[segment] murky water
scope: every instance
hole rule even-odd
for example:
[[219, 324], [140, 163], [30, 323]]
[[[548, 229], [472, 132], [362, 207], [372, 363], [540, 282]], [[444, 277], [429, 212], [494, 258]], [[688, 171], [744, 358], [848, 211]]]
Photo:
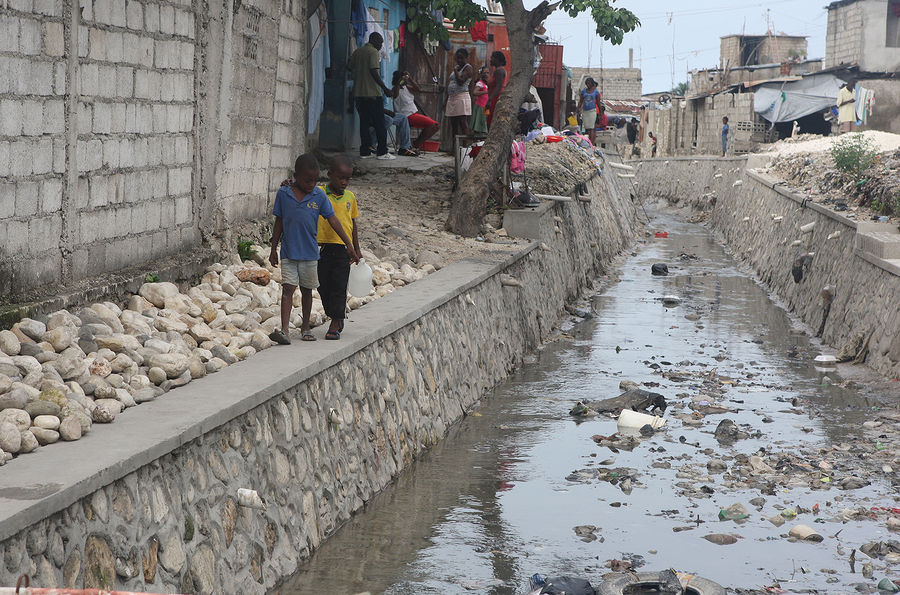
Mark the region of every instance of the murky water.
[[[762, 447], [814, 454], [818, 448], [862, 439], [859, 427], [877, 401], [861, 377], [847, 387], [825, 384], [810, 362], [819, 351], [711, 239], [703, 228], [661, 217], [653, 225], [669, 229], [669, 239], [649, 240], [619, 270], [620, 281], [592, 300], [596, 318], [569, 326], [561, 339], [546, 346], [521, 369], [484, 399], [477, 415], [466, 418], [447, 437], [325, 543], [301, 569], [278, 590], [282, 593], [525, 593], [531, 574], [581, 576], [598, 585], [610, 559], [641, 555], [646, 563], [642, 570], [674, 569], [698, 574], [726, 586], [757, 590], [780, 581], [782, 589], [848, 593], [856, 582], [874, 583], [849, 572], [849, 550], [869, 541], [890, 539], [882, 520], [836, 521], [837, 508], [897, 506], [895, 490], [883, 475], [866, 488], [846, 491], [777, 488], [759, 512], [748, 501], [761, 495], [758, 489], [725, 488], [720, 474], [702, 479], [713, 491], [706, 497], [685, 494], [683, 468], [699, 464], [702, 473], [709, 458], [753, 454]], [[634, 450], [615, 453], [592, 442], [591, 435], [615, 433], [616, 421], [600, 418], [578, 424], [567, 414], [576, 400], [616, 396], [621, 379], [655, 383], [670, 402], [668, 431], [643, 440]], [[709, 372], [739, 380], [727, 385], [723, 404], [735, 410], [725, 415], [709, 415], [698, 429], [671, 418], [701, 389], [692, 381], [671, 381], [661, 371]], [[793, 522], [777, 528], [766, 520], [784, 506], [811, 508], [816, 503], [823, 509], [819, 515], [805, 514], [798, 518], [826, 537], [822, 543], [789, 542], [784, 536]], [[608, 482], [566, 480], [571, 473], [615, 456], [613, 467], [631, 469], [636, 482], [630, 495]], [[713, 438], [713, 429], [724, 416], [762, 433], [724, 448]], [[717, 521], [719, 509], [741, 501], [751, 513], [744, 524]], [[740, 537], [734, 545], [717, 546], [701, 538], [709, 533], [729, 533]], [[572, 529], [579, 525], [596, 525], [597, 541], [583, 542]], [[652, 277], [649, 272], [652, 262], [668, 262], [669, 277]], [[658, 297], [675, 294], [683, 300], [678, 307], [664, 308]], [[879, 387], [878, 399], [897, 399]], [[679, 260], [681, 252], [697, 255], [697, 260]], [[701, 315], [697, 322], [684, 318], [689, 312]], [[694, 525], [694, 530], [673, 532], [673, 528]]]

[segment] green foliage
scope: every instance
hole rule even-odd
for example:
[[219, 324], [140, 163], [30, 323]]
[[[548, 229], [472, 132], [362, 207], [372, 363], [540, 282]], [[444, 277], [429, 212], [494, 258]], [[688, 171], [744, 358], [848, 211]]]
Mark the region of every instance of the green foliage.
[[674, 95], [683, 97], [686, 93], [690, 84], [686, 81], [679, 83], [670, 91]]
[[[443, 24], [434, 20], [431, 10], [444, 10], [446, 17], [454, 21], [456, 29], [466, 29], [475, 23], [486, 18], [486, 11], [473, 0], [407, 0], [408, 29], [421, 37], [436, 40], [447, 40], [449, 35]], [[616, 45], [621, 44], [625, 34], [634, 30], [641, 23], [635, 14], [624, 8], [616, 8], [612, 6], [615, 0], [560, 0], [558, 8], [574, 18], [585, 12], [589, 12], [596, 25], [596, 34]], [[512, 2], [522, 2], [522, 0], [501, 0], [501, 4], [506, 5]]]
[[838, 170], [852, 178], [859, 186], [863, 181], [862, 174], [875, 162], [878, 152], [875, 143], [860, 133], [844, 134], [833, 142], [831, 148], [831, 155]]
[[253, 241], [239, 238], [237, 244], [237, 248], [239, 256], [242, 261], [250, 260], [257, 252], [253, 247]]
[[624, 38], [624, 34], [635, 30], [640, 24], [639, 18], [626, 8], [616, 8], [612, 6], [615, 0], [561, 0], [559, 8], [573, 18], [584, 12], [589, 12], [596, 26], [596, 34], [614, 45], [620, 45]]
[[441, 22], [433, 20], [432, 10], [444, 10], [447, 17], [454, 21], [456, 29], [465, 29], [477, 22], [485, 19], [487, 14], [484, 8], [476, 4], [471, 0], [407, 0], [407, 9], [408, 29], [423, 39], [439, 40], [443, 41], [449, 39], [449, 34]]
[[160, 282], [160, 278], [157, 273], [151, 272], [146, 274], [144, 279], [145, 283], [155, 283]]
[[190, 517], [186, 517], [184, 523], [184, 541], [189, 542], [193, 539], [195, 530], [193, 522]]

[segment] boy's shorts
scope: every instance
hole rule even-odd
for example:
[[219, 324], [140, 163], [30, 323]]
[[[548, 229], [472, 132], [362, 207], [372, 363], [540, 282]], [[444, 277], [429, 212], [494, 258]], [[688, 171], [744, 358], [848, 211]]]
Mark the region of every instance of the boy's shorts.
[[308, 289], [316, 289], [319, 285], [317, 273], [318, 265], [317, 261], [281, 259], [282, 285], [290, 285]]

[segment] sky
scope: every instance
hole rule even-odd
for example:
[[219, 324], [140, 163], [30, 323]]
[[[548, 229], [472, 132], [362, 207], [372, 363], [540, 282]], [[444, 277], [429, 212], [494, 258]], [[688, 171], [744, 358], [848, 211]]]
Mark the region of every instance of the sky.
[[[628, 67], [628, 48], [634, 48], [634, 66], [642, 69], [643, 93], [670, 91], [674, 84], [687, 80], [687, 70], [719, 66], [719, 37], [731, 34], [761, 35], [770, 30], [791, 35], [808, 36], [808, 58], [825, 58], [826, 0], [695, 0], [676, 2], [661, 0], [617, 0], [613, 6], [627, 8], [638, 16], [642, 25], [635, 31], [626, 35], [622, 44], [616, 47], [595, 35], [593, 22], [589, 15], [583, 14], [574, 19], [561, 12], [555, 12], [544, 22], [551, 40], [564, 45], [563, 61], [569, 67]], [[525, 0], [525, 8], [532, 8], [539, 0]], [[675, 60], [673, 73], [673, 43]]]

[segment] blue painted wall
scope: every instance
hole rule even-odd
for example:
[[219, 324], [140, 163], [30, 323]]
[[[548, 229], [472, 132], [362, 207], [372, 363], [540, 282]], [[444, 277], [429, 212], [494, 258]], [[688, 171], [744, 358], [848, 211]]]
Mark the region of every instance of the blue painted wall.
[[[325, 105], [320, 124], [319, 145], [322, 149], [341, 151], [358, 152], [359, 143], [358, 118], [348, 99], [353, 86], [352, 75], [347, 68], [350, 55], [350, 34], [351, 36], [350, 10], [351, 0], [326, 0], [329, 23], [329, 39], [331, 47], [331, 69], [325, 83]], [[387, 30], [396, 30], [406, 15], [406, 0], [363, 0], [367, 9], [378, 9], [380, 22], [385, 9], [389, 11]], [[399, 65], [399, 53], [390, 48], [389, 58], [381, 62], [381, 76], [388, 86], [392, 75]], [[390, 103], [386, 100], [385, 107], [390, 107]]]

